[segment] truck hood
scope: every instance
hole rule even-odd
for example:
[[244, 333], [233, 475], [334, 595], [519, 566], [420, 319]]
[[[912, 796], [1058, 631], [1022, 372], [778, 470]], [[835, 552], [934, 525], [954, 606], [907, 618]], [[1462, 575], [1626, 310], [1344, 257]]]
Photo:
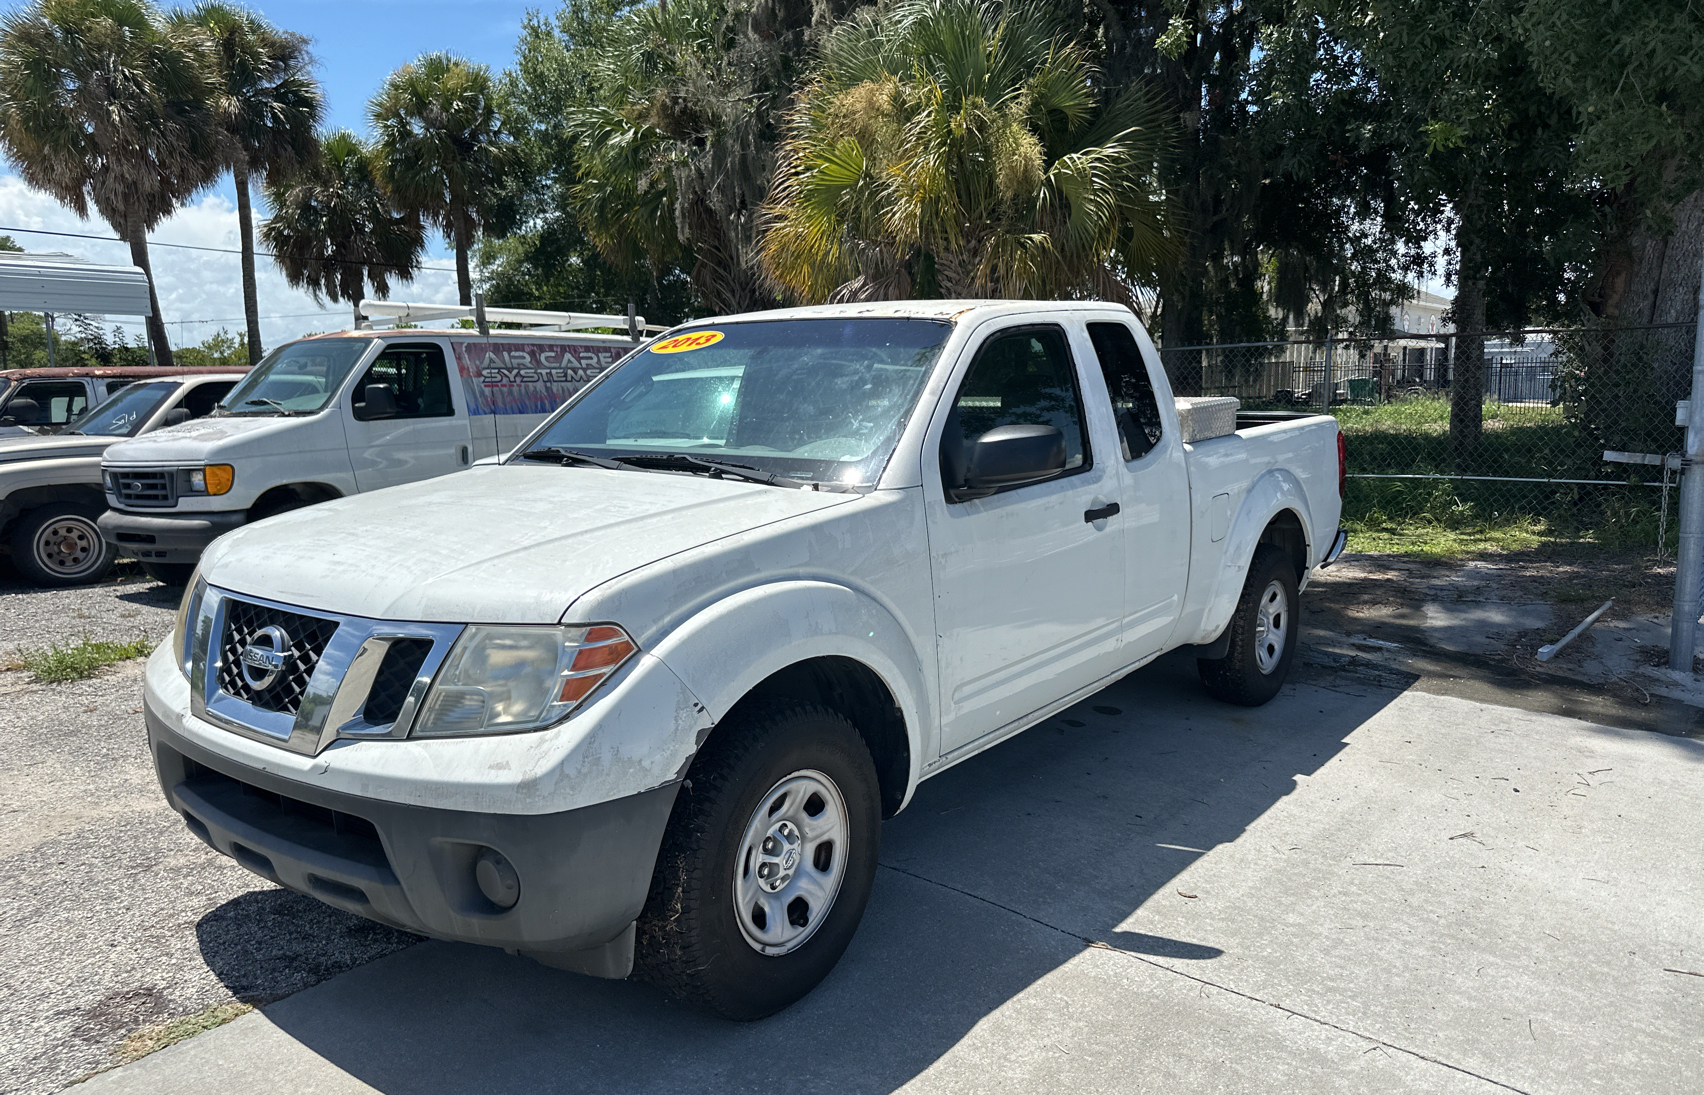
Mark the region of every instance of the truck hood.
[[293, 428], [307, 421], [307, 417], [271, 417], [243, 416], [199, 419], [118, 442], [106, 453], [105, 462], [114, 465], [196, 464], [204, 462], [212, 450], [235, 440], [244, 440], [242, 455], [256, 457], [299, 451], [302, 433]]
[[725, 537], [852, 501], [857, 495], [797, 490], [677, 474], [543, 466], [478, 467], [439, 479], [336, 500], [246, 526], [218, 539], [203, 556], [202, 575], [221, 588], [312, 609], [402, 621], [465, 623], [555, 623], [579, 595], [621, 574]]
[[26, 435], [0, 437], [0, 466], [15, 462], [47, 459], [98, 456], [107, 448], [116, 442], [115, 438], [74, 435]]

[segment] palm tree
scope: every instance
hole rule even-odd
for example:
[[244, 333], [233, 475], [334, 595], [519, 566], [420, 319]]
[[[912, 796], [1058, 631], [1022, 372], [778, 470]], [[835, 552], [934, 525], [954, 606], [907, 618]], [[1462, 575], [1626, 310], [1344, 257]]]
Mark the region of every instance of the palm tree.
[[1150, 280], [1174, 255], [1158, 171], [1169, 146], [1169, 127], [1156, 99], [1139, 86], [1105, 104], [1084, 46], [1061, 35], [1055, 14], [1034, 0], [998, 4], [971, 0], [909, 0], [888, 9], [867, 8], [837, 29], [824, 45], [822, 64], [792, 117], [769, 201], [762, 245], [766, 271], [781, 288], [805, 300], [889, 299], [911, 295], [913, 275], [930, 268], [942, 294], [953, 298], [1093, 296], [1134, 303], [1132, 284]]
[[500, 200], [500, 182], [516, 155], [497, 110], [495, 90], [489, 68], [440, 52], [427, 54], [391, 73], [369, 105], [369, 118], [376, 131], [379, 177], [396, 207], [416, 214], [442, 231], [455, 248], [460, 303], [473, 303], [469, 256], [475, 234], [487, 220], [494, 202]]
[[92, 206], [130, 246], [132, 261], [148, 275], [152, 312], [146, 324], [160, 364], [173, 363], [149, 260], [146, 234], [217, 175], [216, 136], [207, 104], [212, 67], [205, 35], [167, 24], [150, 6], [137, 0], [39, 0], [0, 19], [0, 142], [24, 181], [49, 193], [84, 218]]
[[275, 213], [262, 224], [260, 233], [290, 285], [310, 291], [317, 303], [323, 298], [351, 303], [357, 325], [361, 320], [359, 305], [369, 283], [381, 297], [388, 294], [391, 281], [411, 282], [424, 253], [424, 232], [417, 217], [394, 213], [379, 181], [374, 151], [349, 130], [341, 129], [321, 137], [319, 158], [290, 177], [268, 178], [263, 189], [266, 201]]
[[232, 172], [240, 227], [242, 275], [249, 363], [257, 363], [262, 355], [255, 269], [253, 216], [250, 189], [251, 176], [287, 175], [312, 158], [316, 151], [315, 132], [325, 109], [322, 92], [310, 69], [312, 61], [306, 37], [275, 28], [253, 12], [216, 0], [207, 0], [191, 9], [174, 11], [169, 19], [174, 26], [201, 29], [210, 40], [217, 69], [217, 86], [211, 102], [222, 141], [221, 164]]

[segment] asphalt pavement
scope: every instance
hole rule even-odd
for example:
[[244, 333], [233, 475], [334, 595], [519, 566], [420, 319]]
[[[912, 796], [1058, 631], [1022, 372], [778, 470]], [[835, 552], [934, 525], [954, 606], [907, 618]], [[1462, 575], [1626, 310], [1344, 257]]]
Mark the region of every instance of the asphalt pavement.
[[[322, 1093], [787, 1091], [792, 1092], [1694, 1092], [1704, 1071], [1704, 931], [1700, 927], [1704, 817], [1696, 808], [1704, 742], [1430, 692], [1399, 672], [1313, 659], [1275, 702], [1252, 712], [1206, 701], [1187, 658], [1172, 655], [1056, 718], [924, 784], [908, 811], [884, 827], [882, 869], [864, 924], [840, 966], [813, 995], [774, 1019], [740, 1026], [691, 1014], [645, 985], [580, 978], [486, 949], [429, 942], [390, 953], [195, 1038], [89, 1080], [78, 1092]], [[214, 974], [314, 952], [259, 930], [238, 962], [206, 956]], [[136, 894], [138, 921], [160, 893]], [[153, 855], [201, 855], [181, 842]]]

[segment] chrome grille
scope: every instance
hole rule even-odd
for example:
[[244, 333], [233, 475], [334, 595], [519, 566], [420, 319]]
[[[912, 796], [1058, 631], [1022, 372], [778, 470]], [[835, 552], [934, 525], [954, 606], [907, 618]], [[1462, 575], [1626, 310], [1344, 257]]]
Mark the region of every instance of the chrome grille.
[[396, 720], [425, 660], [433, 648], [433, 640], [404, 638], [393, 641], [387, 650], [367, 697], [362, 715], [366, 722], [376, 725], [388, 725]]
[[116, 498], [123, 505], [141, 507], [167, 507], [175, 505], [177, 498], [176, 470], [171, 469], [109, 469], [107, 473], [109, 486]]
[[[336, 621], [289, 612], [232, 598], [226, 601], [225, 625], [221, 636], [218, 681], [220, 691], [262, 709], [293, 715], [298, 711], [312, 675], [338, 627]], [[262, 630], [271, 627], [280, 628], [289, 639], [282, 669], [276, 680], [262, 690], [255, 689], [243, 673], [242, 658], [250, 643]]]

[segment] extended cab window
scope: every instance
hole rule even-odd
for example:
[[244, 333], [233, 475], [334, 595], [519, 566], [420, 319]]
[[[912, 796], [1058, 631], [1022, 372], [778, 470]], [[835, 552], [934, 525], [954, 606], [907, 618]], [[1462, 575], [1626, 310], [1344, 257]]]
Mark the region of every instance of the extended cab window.
[[1052, 425], [1064, 435], [1066, 451], [1065, 474], [1089, 467], [1090, 457], [1081, 402], [1072, 361], [1063, 331], [1052, 326], [1000, 332], [984, 343], [961, 386], [942, 437], [941, 466], [949, 486], [961, 479], [972, 445], [987, 431], [1005, 425]]
[[1116, 416], [1124, 459], [1129, 462], [1141, 458], [1158, 444], [1162, 436], [1162, 419], [1151, 380], [1137, 343], [1130, 329], [1121, 322], [1088, 323], [1088, 331], [1101, 368]]
[[447, 367], [442, 348], [435, 343], [389, 345], [368, 369], [354, 389], [353, 413], [357, 420], [366, 421], [374, 417], [365, 404], [368, 386], [379, 385], [390, 390], [397, 412], [383, 416], [389, 418], [413, 418], [450, 416], [454, 414]]
[[32, 400], [38, 407], [37, 417], [30, 425], [63, 425], [82, 412], [88, 406], [87, 389], [81, 381], [40, 380], [24, 382], [13, 398]]

